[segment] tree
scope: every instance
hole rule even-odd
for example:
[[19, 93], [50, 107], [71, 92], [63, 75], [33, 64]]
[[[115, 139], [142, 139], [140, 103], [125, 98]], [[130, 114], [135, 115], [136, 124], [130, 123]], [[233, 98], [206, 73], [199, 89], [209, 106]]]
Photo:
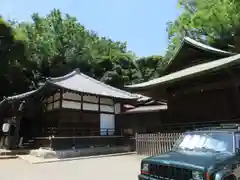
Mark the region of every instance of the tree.
[[140, 78], [138, 78], [138, 82], [144, 82], [160, 76], [162, 76], [161, 75], [166, 64], [165, 64], [166, 62], [163, 57], [159, 56], [151, 56], [147, 57], [143, 57], [137, 60], [138, 70], [138, 71], [140, 74]]
[[35, 85], [45, 77], [63, 75], [76, 68], [80, 68], [82, 72], [90, 76], [117, 87], [121, 87], [126, 83], [133, 80], [136, 76], [135, 56], [132, 52], [128, 51], [126, 42], [113, 41], [112, 39], [98, 36], [96, 32], [88, 30], [73, 17], [69, 15], [63, 15], [59, 10], [55, 9], [45, 17], [41, 17], [36, 13], [32, 15], [33, 23], [20, 23], [15, 28], [24, 33], [26, 37], [27, 57], [34, 65], [33, 71], [35, 75], [34, 77]]
[[228, 45], [233, 45], [234, 49], [231, 49], [233, 51], [239, 52], [238, 45], [237, 45], [240, 41], [238, 40], [239, 35], [240, 9], [240, 2], [236, 0], [179, 0], [179, 5], [183, 10], [182, 14], [173, 22], [168, 22], [169, 45], [168, 50], [167, 57], [170, 57], [173, 53], [177, 46], [178, 47], [181, 41], [184, 36], [188, 36], [199, 41], [227, 50], [230, 50], [230, 46]]
[[0, 90], [0, 96], [6, 96], [27, 91], [38, 87], [39, 82], [45, 81], [45, 77], [52, 77], [61, 76], [79, 67], [82, 72], [94, 78], [116, 87], [121, 88], [126, 84], [138, 83], [149, 80], [160, 75], [166, 61], [162, 57], [158, 56], [145, 57], [137, 59], [135, 54], [127, 49], [127, 42], [114, 41], [110, 38], [106, 37], [102, 37], [92, 30], [88, 30], [73, 17], [67, 14], [63, 14], [58, 10], [54, 8], [45, 18], [36, 13], [32, 15], [32, 22], [21, 22], [21, 23], [10, 21], [7, 23], [3, 20], [4, 26], [0, 27], [0, 35], [2, 34], [2, 39], [0, 49], [12, 49], [6, 54], [4, 63], [1, 67], [0, 78], [0, 82], [5, 88]]
[[23, 34], [19, 31], [15, 31], [15, 30], [11, 25], [11, 24], [3, 20], [3, 18], [0, 18], [0, 73], [0, 81], [3, 88], [0, 89], [0, 97], [3, 97], [3, 95], [10, 95], [22, 92], [28, 90], [28, 80], [26, 72], [28, 66], [27, 65], [27, 61], [25, 57], [25, 53], [24, 38]]

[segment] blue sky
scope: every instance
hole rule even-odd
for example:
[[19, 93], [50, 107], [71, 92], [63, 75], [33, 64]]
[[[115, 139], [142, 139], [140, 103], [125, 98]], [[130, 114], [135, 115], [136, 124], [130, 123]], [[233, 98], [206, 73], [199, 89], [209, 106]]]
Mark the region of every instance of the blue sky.
[[180, 13], [179, 9], [177, 9], [177, 0], [1, 0], [0, 10], [0, 14], [6, 18], [21, 21], [30, 20], [32, 13], [37, 12], [41, 15], [45, 15], [50, 12], [51, 9], [55, 8], [60, 9], [63, 13], [67, 13], [78, 18], [77, 19], [88, 29], [96, 30], [101, 36], [108, 36], [115, 40], [124, 41], [128, 41], [128, 49], [134, 51], [137, 56], [162, 55], [164, 54], [167, 46], [167, 40], [166, 23], [171, 20], [174, 20]]

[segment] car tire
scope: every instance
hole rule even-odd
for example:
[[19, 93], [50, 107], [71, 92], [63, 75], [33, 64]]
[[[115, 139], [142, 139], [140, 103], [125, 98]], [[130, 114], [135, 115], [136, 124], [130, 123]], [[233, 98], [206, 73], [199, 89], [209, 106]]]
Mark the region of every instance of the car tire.
[[237, 178], [233, 175], [232, 175], [225, 177], [224, 180], [237, 180]]

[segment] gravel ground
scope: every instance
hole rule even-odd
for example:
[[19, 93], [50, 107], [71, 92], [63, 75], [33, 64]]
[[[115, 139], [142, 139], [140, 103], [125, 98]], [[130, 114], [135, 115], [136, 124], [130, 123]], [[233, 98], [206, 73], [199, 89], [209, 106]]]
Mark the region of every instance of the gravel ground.
[[76, 160], [72, 161], [58, 162], [46, 164], [31, 164], [23, 160], [19, 159], [5, 159], [0, 160], [0, 180], [63, 180], [119, 180], [136, 180], [140, 169], [140, 164], [141, 158], [136, 155], [125, 155], [123, 156], [119, 156], [107, 157], [88, 159]]

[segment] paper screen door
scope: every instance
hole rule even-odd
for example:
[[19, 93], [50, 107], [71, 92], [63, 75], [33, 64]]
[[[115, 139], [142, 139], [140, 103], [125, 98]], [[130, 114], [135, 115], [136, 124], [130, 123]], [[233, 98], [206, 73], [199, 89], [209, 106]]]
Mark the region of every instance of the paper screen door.
[[115, 115], [113, 114], [105, 114], [101, 113], [100, 116], [100, 121], [101, 135], [107, 135], [108, 132], [108, 135], [112, 135], [114, 134], [115, 126]]

